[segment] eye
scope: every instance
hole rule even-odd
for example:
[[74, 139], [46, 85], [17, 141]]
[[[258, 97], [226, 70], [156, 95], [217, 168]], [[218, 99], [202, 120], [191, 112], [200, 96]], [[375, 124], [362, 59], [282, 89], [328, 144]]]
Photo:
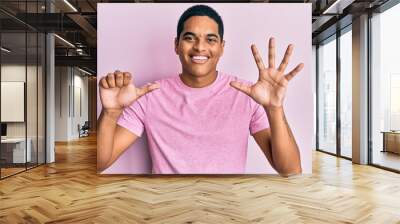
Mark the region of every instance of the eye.
[[208, 41], [213, 43], [218, 41], [216, 40], [218, 39], [213, 38], [209, 38]]
[[191, 41], [195, 39], [191, 36], [186, 36], [182, 39], [189, 41]]

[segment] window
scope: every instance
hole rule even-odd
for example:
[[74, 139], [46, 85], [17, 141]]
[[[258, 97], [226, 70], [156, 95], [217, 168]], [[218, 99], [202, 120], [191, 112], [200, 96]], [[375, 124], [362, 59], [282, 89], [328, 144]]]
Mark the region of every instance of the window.
[[336, 153], [336, 39], [334, 35], [331, 40], [319, 46], [317, 51], [318, 55], [318, 103], [318, 149], [332, 153]]
[[400, 34], [397, 29], [400, 19], [400, 3], [382, 13], [373, 15], [371, 19], [371, 95], [370, 103], [371, 105], [370, 118], [371, 122], [372, 152], [371, 156], [373, 164], [397, 170], [400, 170], [400, 66], [398, 54], [400, 51], [399, 39], [400, 41]]
[[340, 37], [340, 123], [340, 141], [341, 145], [340, 148], [341, 156], [352, 158], [352, 31], [350, 26], [344, 30]]

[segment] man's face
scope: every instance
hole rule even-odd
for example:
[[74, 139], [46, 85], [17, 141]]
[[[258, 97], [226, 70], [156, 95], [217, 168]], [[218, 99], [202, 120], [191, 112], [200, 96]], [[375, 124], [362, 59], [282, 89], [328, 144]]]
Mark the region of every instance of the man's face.
[[193, 16], [185, 21], [183, 30], [180, 35], [179, 40], [175, 39], [175, 51], [179, 56], [182, 66], [183, 73], [189, 74], [198, 77], [206, 76], [215, 71], [219, 58], [223, 55], [224, 43], [218, 33], [218, 24], [210, 18], [206, 16]]

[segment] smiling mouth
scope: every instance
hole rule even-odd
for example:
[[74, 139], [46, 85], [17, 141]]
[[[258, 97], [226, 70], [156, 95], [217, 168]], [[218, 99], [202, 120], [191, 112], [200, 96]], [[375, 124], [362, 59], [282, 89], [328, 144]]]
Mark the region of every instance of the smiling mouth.
[[191, 61], [194, 63], [199, 64], [203, 64], [207, 62], [209, 58], [210, 57], [204, 56], [191, 56]]

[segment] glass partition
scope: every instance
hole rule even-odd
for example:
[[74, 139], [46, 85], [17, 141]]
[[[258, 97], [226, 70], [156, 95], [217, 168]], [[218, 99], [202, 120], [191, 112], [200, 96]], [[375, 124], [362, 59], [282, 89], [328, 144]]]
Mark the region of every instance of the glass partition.
[[4, 13], [4, 11], [0, 11], [0, 44], [1, 48], [0, 65], [1, 69], [0, 78], [0, 88], [1, 92], [0, 105], [1, 136], [0, 153], [0, 177], [1, 179], [37, 166], [38, 165], [45, 163], [45, 61], [46, 57], [45, 48], [45, 34], [25, 23], [15, 18], [24, 15], [25, 12], [31, 13], [43, 13], [44, 1], [1, 1], [0, 5], [3, 9], [14, 10], [13, 13]]
[[4, 177], [20, 172], [26, 169], [26, 162], [30, 162], [31, 152], [28, 146], [28, 152], [26, 149], [26, 116], [25, 112], [26, 94], [26, 81], [27, 67], [26, 62], [27, 58], [26, 45], [26, 32], [4, 33], [1, 34], [1, 45], [2, 49], [1, 56], [1, 104], [0, 108], [1, 112], [1, 121], [3, 128], [1, 143], [1, 175]]
[[38, 38], [37, 32], [28, 32], [27, 35], [27, 86], [26, 100], [27, 122], [27, 150], [30, 151], [30, 159], [27, 164], [28, 169], [29, 168], [37, 165], [38, 155], [37, 133], [38, 121], [37, 117], [38, 115], [37, 111], [38, 107], [38, 100], [37, 102], [38, 94], [37, 82], [38, 76], [38, 50], [37, 46]]
[[44, 33], [38, 33], [38, 53], [37, 76], [37, 103], [38, 101], [37, 110], [37, 132], [38, 130], [37, 139], [37, 152], [38, 154], [37, 159], [38, 165], [44, 164], [46, 160], [45, 141], [45, 99], [46, 99], [45, 95], [46, 91], [45, 92], [46, 87], [45, 80], [46, 82], [45, 76], [46, 54], [45, 49], [46, 41]]

